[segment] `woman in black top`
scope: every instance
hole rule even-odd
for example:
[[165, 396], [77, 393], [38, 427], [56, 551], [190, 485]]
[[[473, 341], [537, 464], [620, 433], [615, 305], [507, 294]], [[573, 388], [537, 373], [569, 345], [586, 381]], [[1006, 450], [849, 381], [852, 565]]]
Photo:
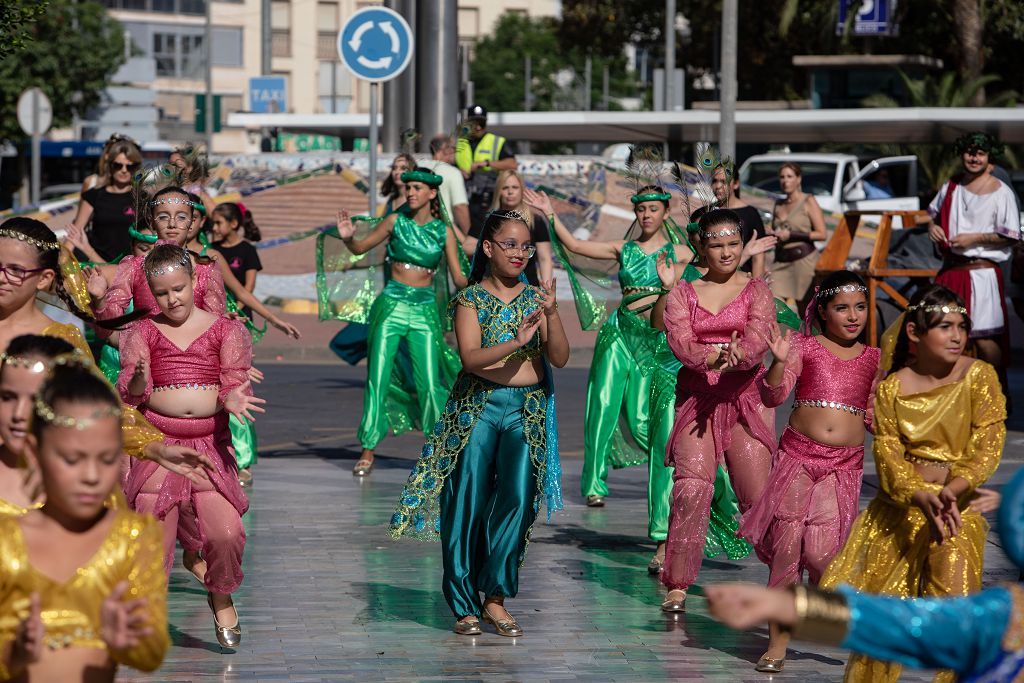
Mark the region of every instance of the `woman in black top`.
[[[738, 178], [732, 176], [721, 163], [714, 170], [711, 186], [717, 200], [716, 205], [698, 208], [689, 218], [689, 222], [697, 222], [711, 208], [727, 208], [735, 212], [740, 218], [741, 239], [744, 245], [744, 260], [739, 268], [755, 277], [762, 277], [765, 273], [765, 253], [774, 247], [774, 238], [766, 235], [766, 230], [760, 213], [756, 208], [745, 203], [740, 197], [740, 184]], [[750, 244], [752, 240], [759, 240], [754, 244]]]
[[123, 139], [110, 144], [105, 151], [105, 174], [100, 177], [98, 186], [83, 193], [73, 225], [79, 232], [91, 223], [88, 233], [88, 241], [99, 255], [107, 262], [113, 262], [130, 251], [132, 241], [127, 230], [136, 220], [135, 210], [137, 198], [132, 191], [132, 180], [135, 173], [142, 167], [142, 156], [138, 147], [131, 140]]

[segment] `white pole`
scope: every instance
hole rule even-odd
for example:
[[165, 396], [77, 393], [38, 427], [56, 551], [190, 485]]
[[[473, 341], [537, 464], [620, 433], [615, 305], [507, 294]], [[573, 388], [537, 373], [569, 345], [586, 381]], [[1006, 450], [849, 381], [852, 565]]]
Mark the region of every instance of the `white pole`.
[[31, 167], [31, 203], [38, 204], [40, 200], [41, 170], [41, 158], [40, 109], [39, 92], [36, 88], [31, 91], [32, 111], [32, 129], [33, 131], [31, 143], [32, 160]]
[[675, 26], [676, 4], [675, 0], [666, 0], [666, 11], [664, 44], [665, 55], [664, 78], [664, 110], [673, 111], [675, 103], [674, 82], [675, 60]]
[[719, 141], [720, 153], [723, 157], [727, 156], [735, 160], [736, 150], [736, 132], [735, 115], [737, 96], [737, 47], [738, 17], [737, 0], [723, 0], [722, 11], [720, 125]]

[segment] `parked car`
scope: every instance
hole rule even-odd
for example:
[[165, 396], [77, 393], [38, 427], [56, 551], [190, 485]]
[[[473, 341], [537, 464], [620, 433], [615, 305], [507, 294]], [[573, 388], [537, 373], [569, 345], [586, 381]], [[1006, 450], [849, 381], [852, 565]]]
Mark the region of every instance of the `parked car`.
[[[846, 154], [804, 153], [777, 153], [752, 156], [743, 163], [739, 171], [739, 177], [745, 200], [752, 204], [770, 212], [773, 201], [781, 196], [777, 173], [781, 164], [788, 161], [798, 163], [802, 170], [802, 191], [814, 195], [826, 215], [851, 210], [919, 210], [917, 156], [885, 157], [869, 161], [862, 167], [857, 157]], [[865, 222], [877, 223], [878, 221], [865, 218]]]

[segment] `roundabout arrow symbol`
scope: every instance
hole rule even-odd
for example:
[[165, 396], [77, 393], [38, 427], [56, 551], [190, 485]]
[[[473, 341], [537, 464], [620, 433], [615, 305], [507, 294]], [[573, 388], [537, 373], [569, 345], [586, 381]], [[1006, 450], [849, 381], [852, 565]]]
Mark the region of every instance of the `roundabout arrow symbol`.
[[356, 60], [360, 65], [366, 68], [373, 69], [386, 69], [390, 67], [392, 60], [392, 56], [385, 56], [375, 60], [371, 60], [362, 55], [359, 55]]
[[358, 52], [360, 48], [362, 36], [373, 27], [373, 20], [368, 20], [363, 23], [355, 30], [352, 38], [348, 44], [353, 51]]
[[396, 30], [390, 21], [384, 21], [380, 23], [381, 30], [390, 38], [391, 46], [391, 52], [397, 54], [400, 49], [400, 39]]

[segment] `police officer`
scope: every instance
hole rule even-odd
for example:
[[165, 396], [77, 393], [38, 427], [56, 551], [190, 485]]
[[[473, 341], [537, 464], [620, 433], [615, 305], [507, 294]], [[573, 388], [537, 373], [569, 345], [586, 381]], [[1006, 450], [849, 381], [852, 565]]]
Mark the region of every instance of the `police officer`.
[[487, 112], [485, 108], [479, 105], [473, 105], [468, 108], [464, 124], [456, 148], [456, 164], [466, 179], [471, 224], [469, 235], [478, 236], [483, 224], [484, 219], [491, 206], [498, 172], [518, 167], [510, 143], [503, 137], [486, 132]]

